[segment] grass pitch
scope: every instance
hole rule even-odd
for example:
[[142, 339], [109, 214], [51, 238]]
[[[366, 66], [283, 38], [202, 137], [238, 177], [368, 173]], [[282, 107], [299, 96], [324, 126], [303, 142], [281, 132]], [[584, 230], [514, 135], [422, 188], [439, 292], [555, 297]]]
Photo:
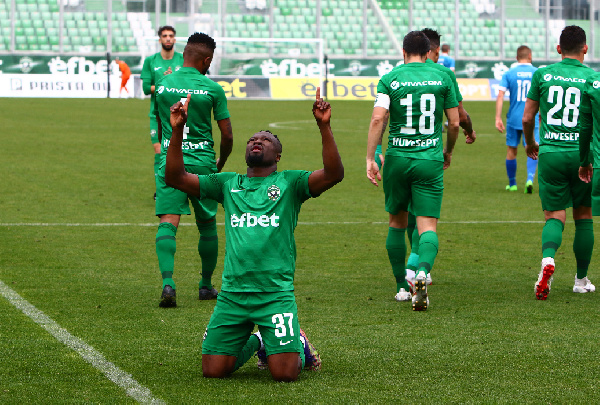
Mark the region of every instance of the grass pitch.
[[[411, 311], [409, 303], [394, 302], [395, 285], [385, 249], [388, 219], [383, 207], [383, 190], [369, 185], [365, 175], [366, 136], [373, 103], [334, 101], [332, 125], [347, 173], [343, 182], [322, 196], [304, 203], [296, 233], [298, 250], [296, 289], [301, 324], [323, 357], [321, 372], [303, 372], [298, 382], [290, 384], [273, 383], [268, 372], [257, 371], [254, 358], [226, 380], [208, 380], [201, 376], [201, 341], [215, 302], [197, 301], [200, 260], [196, 252], [197, 230], [188, 216], [179, 228], [175, 269], [179, 306], [175, 309], [158, 308], [161, 282], [154, 251], [156, 224], [153, 198], [152, 149], [148, 139], [147, 100], [70, 100], [0, 99], [3, 112], [0, 209], [0, 280], [40, 310], [167, 403], [280, 403], [284, 402], [351, 403], [411, 402], [424, 403], [592, 403], [600, 401], [597, 337], [600, 331], [599, 294], [572, 294], [575, 263], [571, 247], [574, 230], [572, 220], [566, 226], [552, 290], [547, 301], [535, 301], [533, 286], [539, 270], [543, 213], [537, 195], [524, 195], [525, 153], [519, 150], [518, 193], [505, 192], [505, 137], [494, 129], [494, 104], [490, 102], [465, 102], [478, 134], [476, 144], [466, 145], [461, 134], [445, 182], [444, 202], [439, 227], [440, 250], [432, 273], [435, 284], [429, 288], [431, 306], [424, 314]], [[127, 393], [4, 299], [0, 297], [0, 348], [4, 364], [0, 372], [0, 403], [133, 403]], [[284, 147], [280, 169], [316, 169], [321, 167], [320, 137], [311, 113], [311, 102], [229, 101], [236, 144], [224, 170], [244, 172], [243, 149], [251, 133], [268, 128], [280, 136]], [[214, 279], [219, 289], [224, 249], [224, 226], [219, 226], [221, 256]], [[589, 277], [598, 284], [598, 254], [594, 254]], [[221, 207], [217, 222], [224, 221]]]

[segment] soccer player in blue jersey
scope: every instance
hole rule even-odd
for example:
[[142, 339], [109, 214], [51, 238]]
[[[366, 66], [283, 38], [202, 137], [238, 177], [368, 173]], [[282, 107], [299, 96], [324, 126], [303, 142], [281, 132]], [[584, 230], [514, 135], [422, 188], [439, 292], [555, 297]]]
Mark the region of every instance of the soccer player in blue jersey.
[[441, 47], [441, 52], [438, 59], [437, 63], [442, 65], [448, 68], [454, 72], [455, 70], [455, 59], [449, 56], [450, 47], [451, 46], [447, 44], [443, 44]]
[[[509, 183], [505, 188], [509, 191], [517, 191], [516, 175], [517, 169], [517, 162], [516, 158], [519, 142], [526, 146], [523, 131], [522, 121], [525, 103], [533, 75], [537, 68], [532, 65], [532, 53], [529, 47], [522, 45], [517, 50], [517, 65], [508, 70], [502, 77], [496, 102], [495, 126], [502, 133], [506, 130], [506, 142], [507, 146], [506, 163], [506, 169]], [[524, 192], [531, 195], [533, 191], [533, 182], [537, 168], [537, 160], [527, 157], [527, 179]], [[509, 91], [510, 103], [507, 115], [506, 129], [501, 117], [505, 92]], [[539, 113], [535, 120], [535, 127], [534, 131], [535, 141], [539, 144]]]

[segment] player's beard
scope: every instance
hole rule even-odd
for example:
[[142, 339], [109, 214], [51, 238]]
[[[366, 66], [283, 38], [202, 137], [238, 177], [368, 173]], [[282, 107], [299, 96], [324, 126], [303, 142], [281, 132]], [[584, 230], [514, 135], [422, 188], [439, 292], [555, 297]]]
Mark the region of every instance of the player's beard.
[[247, 154], [246, 158], [246, 162], [249, 168], [250, 167], [264, 167], [264, 153], [261, 152], [260, 154]]
[[173, 49], [174, 45], [175, 44], [161, 44], [163, 49], [163, 50], [167, 51], [171, 51]]

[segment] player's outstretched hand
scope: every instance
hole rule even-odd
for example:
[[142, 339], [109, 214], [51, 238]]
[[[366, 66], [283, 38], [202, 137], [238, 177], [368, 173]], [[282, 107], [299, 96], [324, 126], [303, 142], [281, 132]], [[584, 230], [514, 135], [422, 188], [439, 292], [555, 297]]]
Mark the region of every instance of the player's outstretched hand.
[[476, 138], [476, 133], [473, 129], [471, 134], [468, 134], [464, 129], [463, 132], [466, 138], [466, 142], [467, 144], [471, 144], [475, 142]]
[[590, 183], [592, 178], [593, 170], [591, 163], [587, 166], [583, 166], [579, 168], [579, 177], [582, 181], [586, 183]]
[[534, 143], [530, 145], [526, 145], [526, 155], [532, 159], [537, 160], [538, 156], [539, 148], [539, 144], [536, 142], [534, 142]]
[[191, 94], [188, 94], [186, 101], [183, 103], [179, 101], [169, 108], [171, 112], [170, 119], [170, 123], [172, 128], [178, 128], [182, 127], [186, 124], [187, 120], [187, 114], [189, 103], [191, 98]]
[[318, 125], [328, 125], [330, 121], [331, 115], [331, 107], [329, 103], [323, 100], [320, 96], [320, 87], [317, 87], [316, 94], [316, 100], [313, 105], [312, 111]]
[[372, 184], [376, 186], [378, 186], [378, 182], [376, 181], [381, 181], [382, 179], [380, 171], [378, 166], [374, 159], [367, 159], [366, 163], [366, 167], [367, 177]]

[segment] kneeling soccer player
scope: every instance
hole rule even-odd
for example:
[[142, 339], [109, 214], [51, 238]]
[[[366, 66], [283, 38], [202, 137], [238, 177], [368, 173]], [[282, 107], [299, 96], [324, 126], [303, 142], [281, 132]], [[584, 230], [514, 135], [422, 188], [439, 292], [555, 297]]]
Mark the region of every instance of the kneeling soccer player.
[[[312, 367], [316, 364], [305, 364], [305, 353], [308, 343], [299, 326], [293, 283], [296, 253], [294, 233], [301, 204], [311, 197], [316, 197], [342, 180], [344, 175], [344, 169], [330, 126], [331, 106], [320, 97], [318, 88], [312, 110], [322, 137], [323, 168], [312, 172], [300, 170], [277, 171], [277, 164], [281, 158], [282, 146], [277, 136], [267, 131], [261, 131], [253, 135], [247, 143], [245, 156], [248, 168], [245, 175], [234, 173], [221, 173], [197, 176], [186, 172], [182, 158], [181, 144], [189, 103], [178, 102], [172, 107], [171, 122], [173, 133], [168, 151], [165, 177], [168, 185], [198, 197], [214, 199], [223, 205], [225, 212], [226, 251], [221, 292], [204, 336], [202, 361], [203, 375], [207, 377], [225, 377], [236, 370], [264, 345], [268, 368], [276, 381], [296, 381], [302, 367]], [[251, 335], [256, 324], [261, 334]]]

